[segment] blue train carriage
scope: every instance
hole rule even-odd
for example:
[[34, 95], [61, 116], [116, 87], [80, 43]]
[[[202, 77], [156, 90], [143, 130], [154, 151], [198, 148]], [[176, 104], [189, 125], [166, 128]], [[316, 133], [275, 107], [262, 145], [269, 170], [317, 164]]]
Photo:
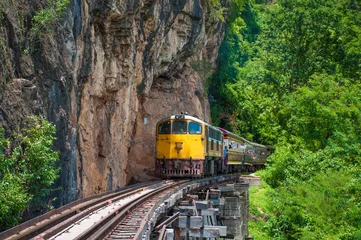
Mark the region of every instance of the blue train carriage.
[[220, 172], [222, 167], [222, 150], [223, 148], [221, 132], [216, 128], [195, 117], [190, 116], [186, 114], [177, 114], [163, 119], [158, 122], [156, 126], [156, 158], [155, 169], [156, 173], [163, 177], [201, 177], [207, 175], [212, 175]]
[[222, 131], [223, 137], [223, 144], [227, 150], [228, 156], [226, 161], [228, 168], [228, 172], [238, 172], [250, 165], [253, 160], [254, 154], [254, 148], [251, 142], [229, 131], [222, 128], [218, 129]]

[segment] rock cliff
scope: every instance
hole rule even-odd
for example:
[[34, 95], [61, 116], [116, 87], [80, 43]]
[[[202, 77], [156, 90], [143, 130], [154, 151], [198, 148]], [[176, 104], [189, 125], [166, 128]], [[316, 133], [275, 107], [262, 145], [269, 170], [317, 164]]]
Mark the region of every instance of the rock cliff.
[[[34, 44], [32, 52], [28, 53], [23, 50], [21, 36], [22, 30], [21, 25], [27, 20], [19, 21], [19, 14], [3, 5], [1, 23], [3, 27], [0, 34], [4, 40], [0, 42], [7, 55], [6, 61], [2, 61], [0, 78], [2, 86], [0, 108], [0, 122], [9, 130], [20, 127], [23, 117], [30, 114], [40, 114], [56, 124], [57, 130], [56, 148], [61, 152], [61, 177], [58, 184], [63, 187], [58, 197], [61, 204], [83, 197], [114, 189], [133, 182], [153, 179], [155, 133], [155, 123], [164, 117], [184, 110], [209, 122], [209, 104], [202, 77], [195, 71], [193, 66], [205, 62], [210, 63], [214, 71], [218, 48], [222, 39], [224, 25], [220, 22], [208, 20], [208, 0], [72, 0], [66, 11], [65, 19], [54, 26], [54, 32], [45, 35]], [[41, 7], [42, 1], [31, 1], [13, 0], [15, 9], [22, 9], [28, 17]]]

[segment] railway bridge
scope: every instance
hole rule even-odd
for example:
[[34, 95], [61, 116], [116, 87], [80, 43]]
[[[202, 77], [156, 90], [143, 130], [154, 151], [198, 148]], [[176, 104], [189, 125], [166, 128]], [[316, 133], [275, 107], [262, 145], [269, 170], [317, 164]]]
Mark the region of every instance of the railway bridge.
[[130, 186], [106, 193], [79, 200], [47, 213], [4, 232], [0, 233], [0, 239], [52, 239], [56, 240], [65, 239], [156, 239], [160, 240], [167, 239], [192, 239], [252, 239], [248, 233], [248, 188], [253, 178], [234, 174], [232, 175], [218, 176], [195, 180], [171, 180], [147, 182]]

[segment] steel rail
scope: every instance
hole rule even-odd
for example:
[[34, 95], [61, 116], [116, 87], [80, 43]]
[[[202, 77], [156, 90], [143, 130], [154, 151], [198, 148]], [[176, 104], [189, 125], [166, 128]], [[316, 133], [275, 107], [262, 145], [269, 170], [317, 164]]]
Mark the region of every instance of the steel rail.
[[166, 186], [164, 186], [156, 190], [138, 198], [138, 199], [131, 203], [127, 205], [121, 206], [117, 211], [122, 211], [117, 214], [111, 214], [104, 218], [102, 221], [95, 224], [89, 229], [84, 232], [73, 240], [84, 240], [88, 239], [93, 240], [98, 239], [102, 239], [118, 225], [130, 211], [138, 207], [144, 202], [149, 199], [177, 185], [180, 185], [188, 181], [187, 179], [186, 181], [176, 182]]
[[45, 239], [55, 235], [79, 220], [85, 217], [91, 213], [107, 205], [112, 202], [114, 202], [127, 197], [135, 194], [142, 191], [142, 188], [141, 188], [122, 194], [110, 199], [105, 200], [89, 208], [87, 208], [83, 211], [80, 212], [76, 215], [69, 218], [57, 225], [56, 225], [44, 233], [39, 236]]
[[115, 201], [117, 199], [126, 197], [142, 190], [142, 188], [159, 183], [158, 181], [156, 182], [148, 183], [135, 187], [109, 193], [105, 193], [97, 196], [94, 196], [71, 203], [37, 218], [1, 233], [0, 234], [0, 239], [19, 240], [25, 240], [40, 236], [44, 238], [48, 237], [57, 232], [61, 231], [83, 217], [93, 209], [92, 211], [108, 204], [108, 201]]

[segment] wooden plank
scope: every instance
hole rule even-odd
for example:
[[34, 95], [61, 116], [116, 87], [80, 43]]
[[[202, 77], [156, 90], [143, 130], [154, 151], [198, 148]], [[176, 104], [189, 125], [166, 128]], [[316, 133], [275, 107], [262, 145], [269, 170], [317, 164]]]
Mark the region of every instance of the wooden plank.
[[219, 190], [222, 192], [234, 192], [235, 188], [234, 190], [234, 186], [222, 186], [224, 187], [219, 187]]
[[197, 209], [207, 209], [208, 207], [208, 201], [196, 201], [195, 204]]
[[210, 199], [210, 201], [212, 204], [213, 205], [220, 206], [225, 204], [225, 200], [223, 199]]
[[210, 209], [205, 209], [201, 210], [201, 216], [210, 216], [217, 215], [219, 213], [219, 209], [217, 208], [208, 208]]
[[199, 195], [189, 195], [187, 196], [191, 199], [193, 199], [197, 201], [199, 199], [198, 196]]
[[174, 215], [167, 218], [167, 219], [154, 228], [154, 231], [159, 231], [162, 227], [167, 225], [171, 223], [179, 218], [180, 212], [176, 212], [178, 213], [172, 214]]
[[197, 216], [199, 215], [197, 210], [196, 201], [193, 201], [193, 206], [194, 214], [192, 215]]
[[165, 238], [166, 234], [166, 225], [163, 225], [160, 231], [159, 232], [158, 240], [163, 240]]

